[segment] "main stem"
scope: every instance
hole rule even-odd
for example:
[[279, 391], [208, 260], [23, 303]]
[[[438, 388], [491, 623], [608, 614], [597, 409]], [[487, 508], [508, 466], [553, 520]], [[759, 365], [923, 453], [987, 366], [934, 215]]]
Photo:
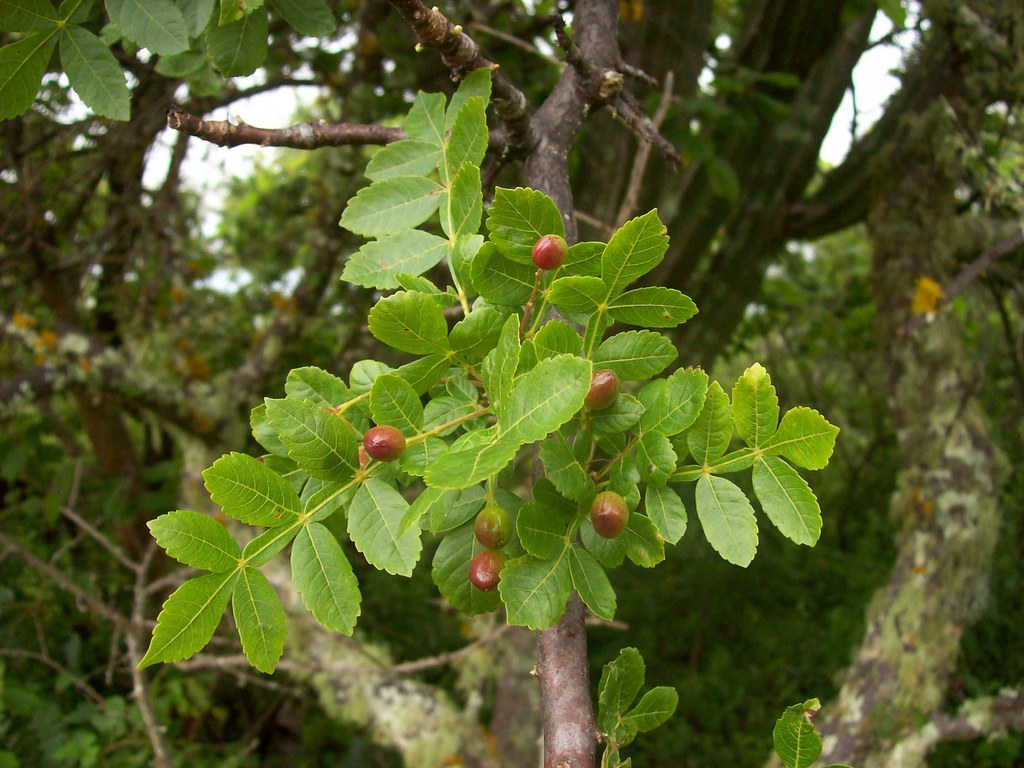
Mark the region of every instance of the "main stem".
[[556, 626], [541, 632], [538, 640], [539, 656], [537, 675], [541, 684], [545, 768], [592, 768], [595, 760], [596, 728], [590, 692], [584, 605], [574, 591], [570, 597], [564, 614]]

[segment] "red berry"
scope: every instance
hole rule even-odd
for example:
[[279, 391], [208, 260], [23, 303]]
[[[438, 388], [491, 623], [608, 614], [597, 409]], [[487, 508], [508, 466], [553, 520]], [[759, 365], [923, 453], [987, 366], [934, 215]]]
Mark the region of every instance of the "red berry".
[[629, 510], [622, 496], [612, 491], [607, 491], [597, 495], [591, 507], [590, 516], [593, 525], [598, 534], [607, 539], [612, 539], [618, 536], [626, 526], [629, 515]]
[[568, 253], [568, 247], [564, 238], [558, 235], [545, 235], [534, 244], [531, 255], [534, 262], [540, 269], [547, 270], [558, 269], [564, 262]]
[[492, 505], [486, 507], [477, 515], [474, 526], [475, 537], [481, 545], [491, 550], [500, 549], [506, 545], [511, 537], [512, 527], [512, 521], [510, 515], [500, 507]]
[[389, 426], [376, 426], [366, 432], [363, 439], [363, 446], [367, 455], [371, 458], [380, 461], [389, 461], [399, 458], [405, 450], [406, 442], [404, 435], [396, 428]]
[[613, 403], [619, 392], [620, 382], [616, 374], [610, 370], [602, 369], [594, 372], [591, 385], [585, 399], [586, 404], [592, 409], [598, 410], [606, 408]]
[[491, 591], [497, 586], [500, 576], [500, 572], [504, 563], [504, 558], [501, 554], [491, 550], [485, 550], [474, 557], [469, 566], [469, 579], [473, 586], [479, 590], [485, 592]]

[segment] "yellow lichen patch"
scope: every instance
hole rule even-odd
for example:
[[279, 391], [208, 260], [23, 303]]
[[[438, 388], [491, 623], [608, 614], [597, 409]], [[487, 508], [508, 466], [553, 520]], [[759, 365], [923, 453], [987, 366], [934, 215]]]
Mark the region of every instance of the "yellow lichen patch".
[[944, 295], [942, 287], [934, 280], [926, 276], [917, 278], [915, 285], [915, 292], [911, 304], [911, 309], [914, 314], [927, 314], [935, 312], [938, 304]]

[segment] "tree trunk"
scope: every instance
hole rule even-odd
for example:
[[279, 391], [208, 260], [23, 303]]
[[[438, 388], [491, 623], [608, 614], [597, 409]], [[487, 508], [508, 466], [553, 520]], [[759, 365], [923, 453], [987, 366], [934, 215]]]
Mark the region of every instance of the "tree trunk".
[[953, 129], [947, 112], [938, 105], [921, 117], [907, 121], [899, 139], [880, 160], [880, 178], [890, 179], [868, 218], [875, 249], [875, 280], [879, 332], [890, 371], [890, 404], [903, 461], [890, 511], [899, 523], [896, 560], [888, 584], [877, 593], [869, 606], [866, 633], [847, 673], [838, 698], [823, 714], [824, 762], [842, 762], [865, 768], [915, 768], [924, 764], [927, 751], [897, 748], [924, 723], [943, 717], [942, 706], [956, 665], [963, 630], [979, 617], [986, 600], [986, 578], [1002, 518], [997, 504], [1001, 465], [976, 394], [979, 373], [965, 344], [961, 319], [941, 304], [934, 313], [912, 313], [912, 298], [922, 277], [947, 285], [952, 276], [956, 221], [954, 189], [959, 174], [948, 141]]

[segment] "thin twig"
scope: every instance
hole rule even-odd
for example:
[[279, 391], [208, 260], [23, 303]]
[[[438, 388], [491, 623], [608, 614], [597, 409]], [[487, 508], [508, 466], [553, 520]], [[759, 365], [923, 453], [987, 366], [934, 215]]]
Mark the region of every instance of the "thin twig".
[[[640, 192], [646, 168], [648, 164], [652, 146], [649, 142], [641, 141], [638, 146], [631, 172], [627, 190], [615, 220], [620, 227], [633, 215], [638, 205]], [[655, 114], [650, 121], [655, 131], [659, 131], [673, 101], [674, 72], [670, 71], [666, 74], [662, 92], [661, 101]]]
[[137, 574], [140, 565], [127, 556], [121, 548], [74, 511], [69, 500], [69, 505], [61, 507], [61, 514], [68, 518], [118, 560], [124, 566]]
[[471, 29], [499, 39], [534, 55], [549, 63], [553, 64], [559, 67], [563, 66], [563, 62], [545, 53], [536, 47], [515, 36], [489, 26], [480, 22], [473, 22], [468, 23]]
[[44, 653], [12, 648], [0, 648], [0, 657], [17, 658], [24, 658], [39, 662], [70, 679], [79, 690], [102, 709], [106, 710], [106, 702], [102, 695], [81, 678], [77, 676]]

